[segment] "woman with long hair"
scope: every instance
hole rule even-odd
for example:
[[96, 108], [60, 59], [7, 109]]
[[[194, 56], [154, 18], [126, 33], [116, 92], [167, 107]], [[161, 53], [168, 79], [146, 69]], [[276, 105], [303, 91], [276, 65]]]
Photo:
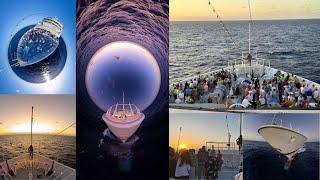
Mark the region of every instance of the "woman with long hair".
[[188, 150], [182, 150], [180, 153], [180, 157], [178, 158], [176, 166], [175, 175], [176, 179], [189, 179], [191, 167], [191, 165], [190, 167], [191, 161]]

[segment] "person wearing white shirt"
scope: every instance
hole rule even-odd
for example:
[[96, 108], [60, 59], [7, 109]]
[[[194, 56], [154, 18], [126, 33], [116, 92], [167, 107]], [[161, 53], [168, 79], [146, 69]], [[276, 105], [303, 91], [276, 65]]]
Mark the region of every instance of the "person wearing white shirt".
[[195, 79], [193, 82], [193, 87], [196, 87], [198, 83], [199, 82]]
[[248, 101], [251, 102], [253, 101], [253, 92], [251, 91], [249, 91], [249, 94], [247, 96]]
[[251, 104], [248, 99], [249, 98], [245, 97], [242, 102], [243, 107], [247, 108], [247, 106], [248, 108], [250, 104], [251, 106]]
[[185, 151], [182, 151], [180, 156], [178, 160], [177, 161], [175, 173], [175, 178], [178, 179], [189, 179], [191, 167], [190, 164], [191, 163], [188, 151], [184, 150]]
[[265, 97], [265, 92], [264, 87], [261, 87], [260, 92], [260, 96]]
[[176, 104], [181, 104], [182, 103], [181, 99], [177, 98], [175, 101]]
[[305, 85], [301, 86], [300, 90], [301, 94], [305, 94]]
[[297, 100], [299, 106], [303, 105], [302, 104], [303, 98], [304, 97], [300, 94], [298, 98], [298, 102]]
[[182, 91], [180, 91], [178, 95], [178, 98], [182, 101], [180, 102], [184, 102], [184, 92]]

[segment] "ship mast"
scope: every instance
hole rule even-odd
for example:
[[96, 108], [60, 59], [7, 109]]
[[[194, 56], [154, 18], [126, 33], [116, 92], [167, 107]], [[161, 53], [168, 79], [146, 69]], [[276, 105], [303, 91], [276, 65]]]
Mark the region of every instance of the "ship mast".
[[33, 138], [33, 111], [34, 107], [32, 105], [31, 119], [31, 137], [30, 138], [31, 144], [32, 146]]
[[250, 17], [249, 24], [249, 37], [248, 44], [249, 54], [251, 54], [251, 28], [252, 18], [251, 11], [250, 0], [248, 0], [249, 13]]
[[177, 150], [176, 151], [178, 154], [180, 143], [181, 131], [182, 127], [180, 127], [179, 135], [178, 140], [177, 149], [176, 147]]
[[228, 137], [228, 142], [227, 147], [228, 145], [228, 150], [230, 150], [230, 148], [231, 142], [230, 144], [231, 134], [229, 128], [227, 116], [227, 113], [226, 116], [227, 125]]
[[251, 71], [251, 77], [253, 77], [254, 73], [253, 74], [252, 62], [251, 47], [251, 30], [252, 16], [251, 11], [250, 0], [248, 0], [249, 16], [250, 17], [248, 27], [248, 56], [247, 56], [249, 63]]
[[122, 102], [123, 108], [123, 113], [125, 109], [124, 100], [124, 90], [123, 92]]

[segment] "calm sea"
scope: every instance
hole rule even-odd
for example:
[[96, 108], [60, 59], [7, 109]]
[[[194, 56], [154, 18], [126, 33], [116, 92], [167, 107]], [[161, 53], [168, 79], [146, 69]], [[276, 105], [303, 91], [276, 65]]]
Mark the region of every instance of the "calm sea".
[[[170, 83], [195, 75], [198, 72], [206, 72], [221, 68], [227, 65], [228, 61], [232, 62], [236, 59], [241, 59], [241, 53], [248, 50], [248, 21], [229, 21], [225, 22], [237, 46], [233, 46], [229, 38], [225, 33], [221, 25], [217, 22], [170, 22], [170, 47], [169, 51], [170, 61]], [[297, 74], [320, 84], [319, 72], [320, 74], [320, 19], [312, 20], [268, 20], [254, 21], [252, 27], [252, 51], [257, 53], [258, 57], [271, 61], [271, 66], [280, 69]]]
[[[33, 135], [33, 142], [34, 152], [45, 156], [55, 160], [72, 168], [76, 168], [76, 137], [68, 136], [64, 136], [42, 135]], [[30, 145], [30, 135], [6, 135], [4, 136], [0, 136], [0, 162], [6, 159], [4, 158], [11, 158], [19, 156], [20, 154], [27, 153]]]

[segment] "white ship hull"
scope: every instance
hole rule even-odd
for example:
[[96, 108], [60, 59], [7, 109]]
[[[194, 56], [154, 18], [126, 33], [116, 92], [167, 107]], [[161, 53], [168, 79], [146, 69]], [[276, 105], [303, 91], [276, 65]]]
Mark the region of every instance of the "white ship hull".
[[289, 159], [287, 160], [292, 160], [293, 156], [303, 147], [307, 139], [307, 137], [300, 133], [292, 129], [277, 125], [264, 125], [259, 128], [258, 133], [275, 149], [280, 153], [284, 155]]
[[115, 121], [111, 119], [111, 117], [105, 114], [102, 117], [105, 122], [112, 133], [116, 136], [123, 142], [124, 142], [134, 134], [137, 130], [144, 119], [145, 117], [145, 115], [141, 113], [139, 118], [133, 121], [124, 122], [122, 121]]

